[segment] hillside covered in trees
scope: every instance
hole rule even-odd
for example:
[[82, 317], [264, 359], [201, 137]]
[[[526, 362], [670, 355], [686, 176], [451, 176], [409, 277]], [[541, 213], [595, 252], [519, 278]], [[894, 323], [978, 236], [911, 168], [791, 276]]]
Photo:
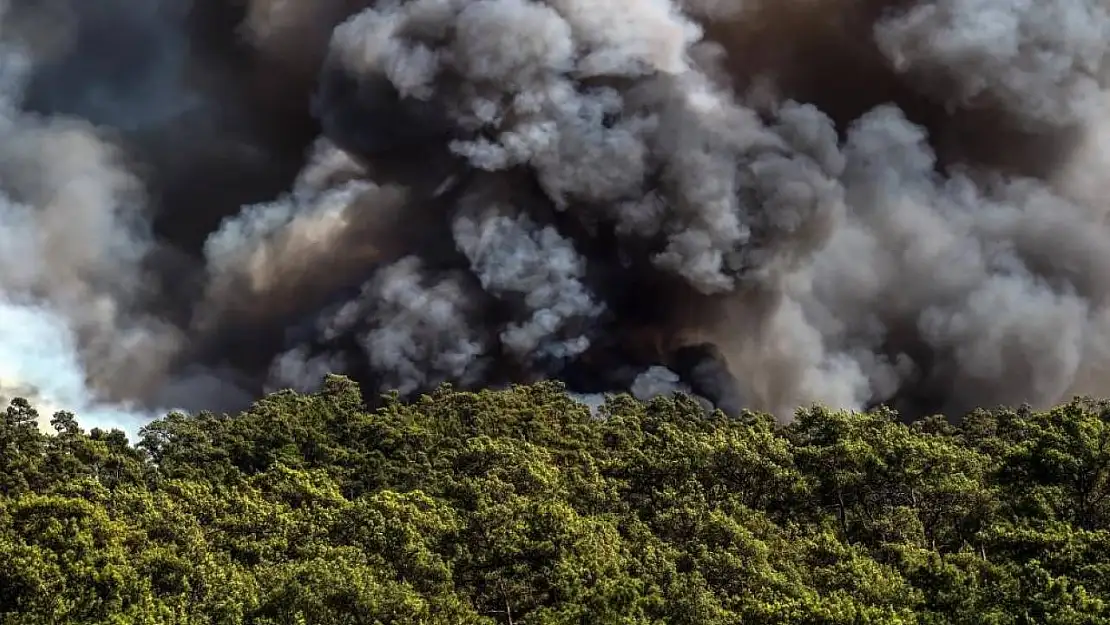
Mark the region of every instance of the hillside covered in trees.
[[473, 394], [442, 389], [411, 404], [389, 398], [381, 409], [367, 411], [353, 382], [333, 376], [317, 394], [278, 393], [240, 415], [171, 415], [148, 426], [134, 446], [119, 432], [81, 431], [73, 415], [60, 412], [51, 420], [57, 435], [40, 433], [34, 409], [23, 400], [12, 402], [0, 427], [0, 624], [446, 624], [837, 624], [876, 623], [1073, 624], [1110, 622], [1110, 404], [1083, 399], [1044, 413], [1024, 409], [979, 411], [954, 426], [938, 418], [907, 426], [888, 410], [862, 414], [806, 410], [785, 428], [760, 415], [706, 417], [700, 405], [682, 395], [643, 403], [618, 395], [595, 415], [553, 383]]

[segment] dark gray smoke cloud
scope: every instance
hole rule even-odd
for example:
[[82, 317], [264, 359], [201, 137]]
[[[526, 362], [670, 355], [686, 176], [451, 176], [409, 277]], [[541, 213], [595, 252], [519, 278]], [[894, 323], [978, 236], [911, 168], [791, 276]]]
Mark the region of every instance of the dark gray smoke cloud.
[[385, 388], [417, 393], [441, 382], [480, 388], [557, 376], [583, 395], [626, 390], [644, 398], [686, 389], [730, 412], [753, 407], [783, 416], [812, 401], [851, 409], [888, 401], [914, 415], [1002, 402], [1047, 405], [1077, 393], [1099, 393], [1110, 375], [1110, 238], [1104, 172], [1110, 163], [1110, 5], [1104, 0], [785, 0], [741, 3], [706, 0], [287, 0], [9, 1], [0, 20], [0, 190], [3, 389], [72, 405], [95, 423], [137, 423], [166, 407], [233, 409], [268, 388], [313, 388], [329, 370], [361, 379], [370, 398]]

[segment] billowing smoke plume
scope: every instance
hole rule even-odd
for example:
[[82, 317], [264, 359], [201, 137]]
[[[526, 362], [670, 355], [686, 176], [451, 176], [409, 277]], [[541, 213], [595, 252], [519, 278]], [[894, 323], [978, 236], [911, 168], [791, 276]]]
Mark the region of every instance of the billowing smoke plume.
[[1110, 378], [1110, 184], [1110, 2], [1102, 0], [220, 0], [6, 1], [0, 28], [0, 391], [27, 394], [130, 428], [161, 408], [232, 410], [265, 390], [314, 387], [332, 370], [359, 378], [369, 399], [388, 389], [414, 394], [444, 382], [471, 388], [559, 377], [584, 398], [624, 390], [644, 398], [685, 390], [730, 413], [751, 407], [783, 416], [812, 401], [853, 409], [888, 401], [912, 416], [999, 403], [1051, 404], [1078, 393], [1100, 393]]

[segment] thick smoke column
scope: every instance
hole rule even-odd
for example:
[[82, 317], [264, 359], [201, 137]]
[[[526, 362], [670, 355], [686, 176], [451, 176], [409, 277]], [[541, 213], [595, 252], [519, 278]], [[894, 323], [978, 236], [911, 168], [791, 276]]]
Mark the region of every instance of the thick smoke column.
[[1110, 232], [1103, 173], [1110, 162], [1110, 5], [1104, 0], [787, 0], [741, 3], [698, 0], [252, 0], [11, 2], [0, 20], [0, 193], [0, 314], [29, 331], [0, 333], [3, 385], [92, 412], [136, 405], [135, 419], [166, 406], [231, 410], [266, 389], [316, 387], [325, 372], [343, 371], [361, 380], [369, 399], [390, 388], [413, 394], [445, 381], [471, 388], [560, 377], [581, 395], [628, 391], [642, 398], [688, 390], [727, 412], [765, 409], [784, 417], [810, 401], [854, 409], [888, 401], [912, 415], [998, 403], [1052, 404], [1076, 393], [1099, 393], [1110, 376]]

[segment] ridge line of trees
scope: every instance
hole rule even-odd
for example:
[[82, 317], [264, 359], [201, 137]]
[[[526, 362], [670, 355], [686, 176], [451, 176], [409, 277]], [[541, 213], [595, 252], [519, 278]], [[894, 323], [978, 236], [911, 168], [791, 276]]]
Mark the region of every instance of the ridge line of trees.
[[453, 625], [688, 624], [1110, 624], [1110, 402], [1083, 397], [1047, 411], [1002, 408], [972, 412], [956, 425], [938, 417], [907, 425], [886, 407], [859, 413], [810, 408], [785, 427], [766, 415], [706, 416], [699, 402], [683, 395], [640, 402], [624, 394], [610, 398], [596, 416], [554, 382], [472, 393], [445, 386], [410, 403], [388, 395], [377, 410], [366, 409], [354, 381], [330, 375], [319, 393], [273, 393], [239, 415], [171, 414], [146, 426], [132, 445], [120, 431], [82, 431], [73, 413], [55, 413], [50, 436], [37, 428], [38, 413], [25, 399], [12, 400], [0, 424], [0, 625], [190, 624], [336, 625], [412, 623]]

